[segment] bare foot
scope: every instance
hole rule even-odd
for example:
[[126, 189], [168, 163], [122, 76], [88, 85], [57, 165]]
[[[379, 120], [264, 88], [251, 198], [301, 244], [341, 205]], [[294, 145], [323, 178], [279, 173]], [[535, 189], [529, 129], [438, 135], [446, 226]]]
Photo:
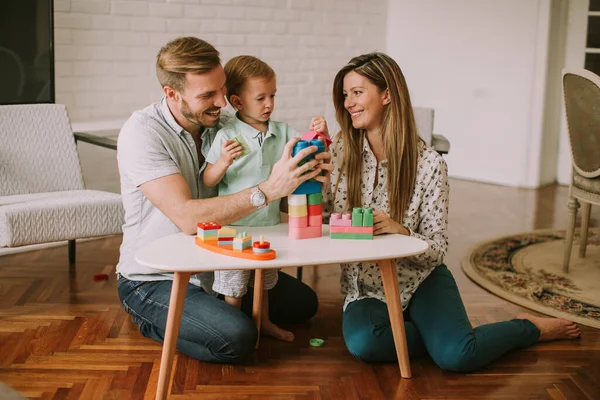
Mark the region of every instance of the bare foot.
[[521, 319], [526, 319], [532, 322], [540, 331], [540, 335], [538, 341], [548, 341], [564, 339], [574, 339], [579, 338], [581, 334], [578, 325], [571, 321], [560, 318], [539, 317], [526, 313], [517, 314], [516, 318]]
[[261, 332], [266, 335], [271, 336], [277, 339], [289, 342], [293, 341], [296, 338], [292, 332], [282, 329], [268, 320], [261, 322]]

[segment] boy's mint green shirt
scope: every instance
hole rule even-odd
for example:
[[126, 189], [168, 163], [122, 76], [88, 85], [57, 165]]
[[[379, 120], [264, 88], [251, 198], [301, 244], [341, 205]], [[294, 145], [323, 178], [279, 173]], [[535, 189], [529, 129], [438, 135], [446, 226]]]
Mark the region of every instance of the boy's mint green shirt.
[[[268, 129], [262, 140], [262, 147], [259, 142], [262, 133], [239, 119], [237, 115], [232, 123], [225, 126], [218, 131], [209, 151], [206, 157], [206, 163], [215, 164], [221, 155], [221, 148], [224, 142], [241, 134], [249, 147], [250, 153], [235, 160], [218, 185], [218, 195], [232, 194], [254, 186], [269, 178], [273, 165], [281, 158], [285, 144], [291, 139], [301, 135], [286, 123], [269, 120]], [[230, 225], [255, 226], [271, 226], [280, 223], [280, 200], [276, 200], [246, 217]]]

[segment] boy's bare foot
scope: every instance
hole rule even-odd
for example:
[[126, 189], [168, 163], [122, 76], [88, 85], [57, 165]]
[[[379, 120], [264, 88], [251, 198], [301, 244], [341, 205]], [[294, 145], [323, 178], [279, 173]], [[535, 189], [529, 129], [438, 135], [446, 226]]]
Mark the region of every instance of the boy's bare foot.
[[271, 336], [277, 339], [289, 342], [293, 341], [296, 338], [292, 332], [282, 329], [270, 321], [261, 321], [261, 332], [266, 335]]
[[540, 335], [538, 341], [548, 341], [564, 339], [577, 339], [581, 334], [578, 325], [571, 321], [560, 318], [539, 317], [526, 313], [517, 314], [516, 318], [521, 319], [526, 319], [532, 322], [540, 331]]

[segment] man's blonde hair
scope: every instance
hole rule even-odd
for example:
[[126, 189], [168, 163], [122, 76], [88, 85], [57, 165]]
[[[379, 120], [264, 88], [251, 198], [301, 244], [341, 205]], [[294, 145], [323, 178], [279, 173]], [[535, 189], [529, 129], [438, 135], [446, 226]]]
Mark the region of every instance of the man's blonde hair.
[[187, 73], [199, 74], [208, 72], [220, 65], [221, 62], [219, 52], [209, 43], [196, 37], [180, 37], [171, 41], [161, 48], [157, 56], [156, 65], [157, 77], [162, 87], [169, 86], [182, 93], [185, 87]]
[[276, 75], [273, 69], [265, 62], [253, 56], [243, 55], [232, 58], [225, 65], [224, 69], [226, 77], [227, 98], [231, 104], [231, 95], [239, 95], [247, 79], [256, 77], [268, 79], [275, 78]]

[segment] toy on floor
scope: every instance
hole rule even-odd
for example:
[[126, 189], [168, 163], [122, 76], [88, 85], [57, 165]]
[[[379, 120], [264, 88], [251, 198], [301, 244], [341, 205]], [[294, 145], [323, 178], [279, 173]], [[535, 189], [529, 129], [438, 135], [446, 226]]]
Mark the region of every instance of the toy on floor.
[[341, 214], [337, 213], [332, 213], [330, 217], [330, 239], [356, 239], [373, 240], [373, 212], [372, 208], [367, 208], [363, 209], [358, 207], [353, 209], [352, 214], [348, 213]]
[[237, 233], [236, 229], [225, 227], [213, 222], [197, 223], [197, 235], [195, 239], [196, 244], [204, 249], [228, 256], [256, 260], [271, 260], [276, 258], [276, 252], [270, 248], [270, 243], [264, 240], [262, 234], [259, 241], [252, 243], [252, 237], [245, 232]]
[[[293, 239], [300, 239], [313, 238], [322, 236], [322, 196], [321, 191], [322, 187], [321, 183], [312, 179], [301, 184], [288, 198], [289, 226], [289, 237]], [[319, 153], [325, 150], [325, 146], [331, 144], [331, 139], [325, 135], [314, 131], [309, 131], [302, 136], [302, 140], [297, 143], [293, 149], [292, 156], [294, 156], [303, 149], [314, 145], [318, 147], [317, 152], [311, 154], [301, 161], [299, 165], [305, 163], [314, 158], [314, 155]], [[325, 143], [318, 138], [322, 138]]]

